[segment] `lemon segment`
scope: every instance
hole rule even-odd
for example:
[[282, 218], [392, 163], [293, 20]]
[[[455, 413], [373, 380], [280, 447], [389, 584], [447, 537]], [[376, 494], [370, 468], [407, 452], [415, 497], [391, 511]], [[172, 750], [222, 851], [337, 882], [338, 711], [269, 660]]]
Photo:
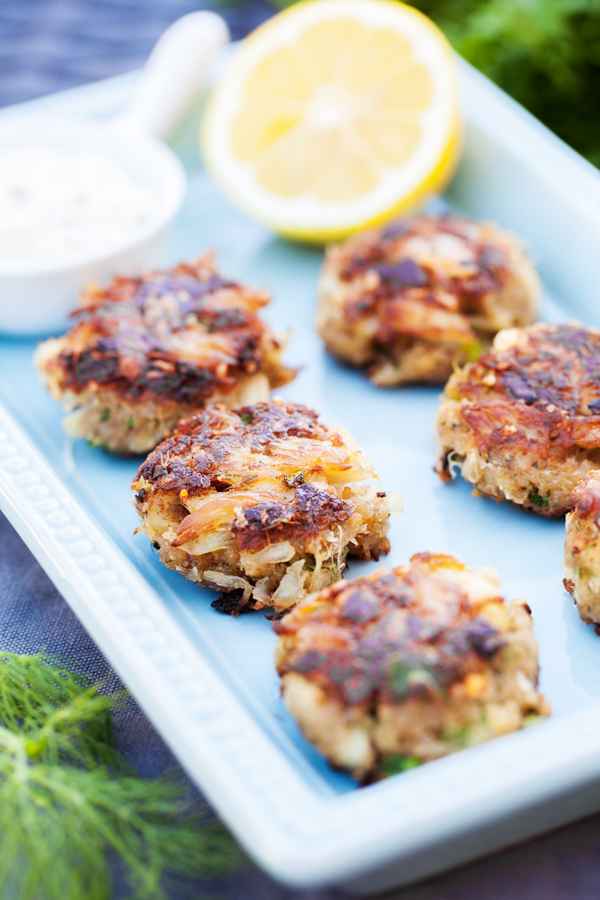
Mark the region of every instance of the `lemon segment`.
[[287, 237], [317, 242], [335, 239], [417, 206], [447, 185], [456, 167], [462, 142], [455, 65], [452, 50], [438, 28], [420, 12], [394, 0], [305, 0], [270, 19], [239, 46], [209, 102], [202, 126], [201, 145], [206, 166], [231, 200], [251, 216]]

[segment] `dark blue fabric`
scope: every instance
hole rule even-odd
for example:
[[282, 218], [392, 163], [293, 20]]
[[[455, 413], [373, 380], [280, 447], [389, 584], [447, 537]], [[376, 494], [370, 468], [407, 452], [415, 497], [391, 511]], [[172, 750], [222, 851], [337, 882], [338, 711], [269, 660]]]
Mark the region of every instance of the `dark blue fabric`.
[[215, 9], [226, 18], [234, 40], [242, 37], [273, 13], [273, 7], [265, 0], [253, 0], [249, 3], [195, 2], [191, 0], [51, 0], [0, 0], [0, 106], [20, 102], [60, 90], [119, 74], [141, 67], [157, 39], [167, 26], [184, 14], [200, 8]]
[[[242, 37], [274, 11], [266, 0], [252, 0], [231, 4], [188, 0], [0, 0], [0, 106], [18, 102], [141, 67], [160, 33], [179, 16], [198, 8], [215, 8], [227, 18], [234, 38]], [[394, 900], [588, 900], [600, 896], [600, 815], [576, 825], [413, 888], [392, 892]], [[42, 648], [67, 656], [94, 679], [107, 675], [110, 666], [4, 517], [0, 514], [0, 648], [18, 652], [35, 652]], [[134, 702], [115, 723], [118, 746], [143, 776], [154, 776], [176, 763], [170, 751]], [[342, 895], [334, 890], [293, 891], [282, 887], [248, 866], [222, 883], [210, 885], [226, 900], [334, 900]], [[116, 896], [123, 897], [122, 888], [117, 888]]]

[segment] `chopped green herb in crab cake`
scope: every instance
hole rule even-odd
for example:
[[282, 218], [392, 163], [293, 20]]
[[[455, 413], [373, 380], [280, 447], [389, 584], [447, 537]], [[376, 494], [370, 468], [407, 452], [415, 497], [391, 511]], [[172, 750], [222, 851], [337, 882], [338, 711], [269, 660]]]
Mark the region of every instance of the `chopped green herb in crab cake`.
[[539, 279], [519, 240], [489, 222], [479, 222], [464, 216], [447, 215], [419, 215], [365, 231], [327, 250], [320, 278], [317, 328], [329, 351], [343, 361], [364, 368], [374, 385], [391, 386], [414, 382], [444, 384], [455, 366], [476, 359], [500, 329], [528, 324], [537, 318]]
[[550, 708], [538, 690], [538, 657], [529, 608], [521, 601], [504, 602], [498, 577], [492, 569], [469, 569], [451, 556], [424, 553], [413, 556], [409, 565], [334, 584], [306, 598], [274, 626], [279, 638], [276, 650], [276, 666], [281, 677], [283, 700], [304, 734], [335, 766], [350, 771], [358, 780], [370, 780], [397, 774], [436, 758], [519, 729], [550, 714]]
[[389, 551], [388, 534], [390, 510], [399, 511], [400, 499], [379, 487], [371, 461], [346, 431], [321, 424], [317, 413], [304, 405], [275, 400], [235, 410], [213, 405], [180, 422], [172, 437], [160, 444], [144, 462], [132, 484], [141, 521], [140, 528], [160, 550], [161, 562], [201, 585], [224, 593], [212, 606], [233, 616], [252, 608], [271, 607], [277, 614], [286, 611], [308, 593], [340, 579], [347, 554], [369, 560]]
[[458, 472], [476, 488], [477, 493], [500, 501], [506, 500], [548, 517], [563, 515], [572, 507], [572, 491], [583, 476], [600, 466], [600, 331], [577, 324], [539, 324], [522, 329], [507, 329], [496, 336], [493, 346], [476, 361], [455, 372], [447, 383], [437, 415], [438, 473], [443, 480], [450, 481]]

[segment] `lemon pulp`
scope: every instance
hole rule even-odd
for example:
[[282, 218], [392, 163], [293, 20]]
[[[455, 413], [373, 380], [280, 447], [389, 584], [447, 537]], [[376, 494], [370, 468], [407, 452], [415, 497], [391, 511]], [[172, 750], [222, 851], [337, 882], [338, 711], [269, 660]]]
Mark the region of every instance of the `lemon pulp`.
[[241, 45], [213, 95], [205, 117], [202, 140], [206, 165], [232, 200], [257, 219], [287, 236], [317, 241], [339, 237], [414, 206], [446, 185], [458, 160], [460, 130], [453, 53], [434, 23], [415, 10], [392, 0], [307, 0], [270, 19]]

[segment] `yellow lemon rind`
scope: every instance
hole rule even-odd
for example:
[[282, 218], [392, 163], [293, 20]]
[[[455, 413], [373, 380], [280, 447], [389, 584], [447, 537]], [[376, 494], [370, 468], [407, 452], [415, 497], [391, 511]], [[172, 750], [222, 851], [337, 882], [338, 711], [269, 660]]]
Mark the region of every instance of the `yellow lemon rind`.
[[[249, 202], [243, 191], [239, 191], [239, 182], [234, 178], [228, 178], [216, 156], [216, 151], [211, 152], [209, 138], [214, 110], [220, 101], [220, 86], [216, 88], [207, 105], [201, 128], [201, 151], [204, 163], [223, 191], [238, 207], [251, 217], [283, 236], [295, 240], [319, 244], [341, 239], [354, 232], [382, 222], [392, 217], [410, 212], [423, 205], [434, 195], [442, 192], [451, 180], [459, 161], [462, 147], [462, 131], [456, 84], [454, 54], [446, 39], [436, 26], [422, 13], [395, 0], [373, 0], [378, 3], [385, 3], [408, 10], [413, 17], [426, 23], [428, 30], [436, 35], [441, 50], [444, 54], [450, 77], [454, 77], [454, 88], [452, 94], [452, 109], [448, 118], [449, 123], [444, 140], [440, 141], [440, 151], [435, 162], [428, 170], [426, 176], [413, 185], [410, 190], [392, 198], [391, 203], [380, 206], [373, 214], [366, 217], [351, 219], [342, 224], [326, 227], [315, 221], [315, 225], [297, 224], [267, 215], [258, 202]], [[279, 28], [282, 19], [297, 15], [298, 10], [321, 2], [321, 0], [302, 0], [266, 22], [244, 41], [246, 49]], [[339, 0], [341, 10], [344, 6], [344, 0]]]

